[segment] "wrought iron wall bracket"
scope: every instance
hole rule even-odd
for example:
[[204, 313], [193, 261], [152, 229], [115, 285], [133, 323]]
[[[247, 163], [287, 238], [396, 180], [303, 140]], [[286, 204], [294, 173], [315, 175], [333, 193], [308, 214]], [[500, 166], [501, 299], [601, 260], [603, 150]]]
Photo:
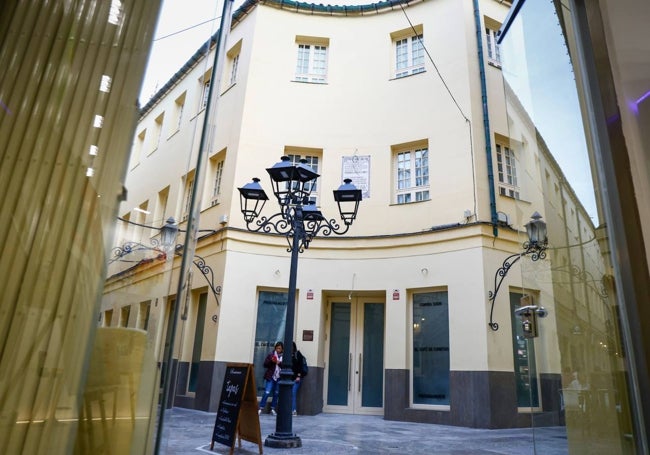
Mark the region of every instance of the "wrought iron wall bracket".
[[[162, 244], [155, 238], [151, 240], [151, 247], [139, 242], [127, 242], [120, 246], [113, 249], [114, 256], [108, 263], [112, 263], [116, 261], [125, 262], [135, 262], [140, 263], [144, 260], [130, 261], [123, 258], [138, 251], [151, 251], [158, 253], [155, 259], [165, 260], [168, 254], [162, 249]], [[220, 305], [219, 297], [222, 289], [220, 285], [214, 285], [214, 273], [211, 267], [208, 266], [204, 258], [195, 254], [193, 262], [195, 266], [199, 269], [206, 280], [210, 289], [213, 294], [218, 305]], [[174, 249], [175, 256], [182, 256], [183, 252], [183, 245], [177, 244]]]
[[523, 256], [530, 255], [533, 262], [546, 257], [546, 244], [530, 244], [528, 241], [523, 244], [524, 250], [522, 253], [513, 254], [507, 257], [503, 262], [501, 267], [496, 271], [494, 279], [494, 291], [489, 291], [488, 296], [488, 301], [491, 305], [490, 312], [490, 320], [488, 324], [493, 331], [497, 331], [499, 328], [499, 324], [493, 320], [493, 314], [495, 301], [502, 283], [512, 266], [520, 260]]

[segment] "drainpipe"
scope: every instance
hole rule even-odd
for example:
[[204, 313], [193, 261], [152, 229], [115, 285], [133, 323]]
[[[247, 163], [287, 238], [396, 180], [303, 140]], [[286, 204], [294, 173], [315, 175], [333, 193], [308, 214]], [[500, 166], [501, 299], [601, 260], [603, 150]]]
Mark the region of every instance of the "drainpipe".
[[474, 12], [478, 52], [478, 59], [481, 87], [481, 91], [483, 118], [488, 176], [490, 203], [490, 209], [491, 223], [493, 227], [493, 236], [497, 238], [498, 232], [495, 187], [491, 148], [491, 141], [488, 110], [487, 99], [487, 91], [483, 50], [482, 41], [483, 32], [479, 12], [479, 5], [478, 0], [473, 0]]

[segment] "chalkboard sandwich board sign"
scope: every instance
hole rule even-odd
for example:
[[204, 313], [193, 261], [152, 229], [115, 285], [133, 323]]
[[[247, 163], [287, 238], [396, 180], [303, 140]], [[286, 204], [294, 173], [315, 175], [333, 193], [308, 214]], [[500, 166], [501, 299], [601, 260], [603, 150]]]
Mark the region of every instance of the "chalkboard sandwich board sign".
[[252, 364], [236, 363], [227, 364], [210, 447], [212, 451], [215, 442], [231, 447], [230, 454], [234, 451], [235, 439], [239, 437], [239, 447], [241, 447], [241, 439], [258, 444], [260, 454], [263, 453], [260, 427], [257, 409], [257, 397]]

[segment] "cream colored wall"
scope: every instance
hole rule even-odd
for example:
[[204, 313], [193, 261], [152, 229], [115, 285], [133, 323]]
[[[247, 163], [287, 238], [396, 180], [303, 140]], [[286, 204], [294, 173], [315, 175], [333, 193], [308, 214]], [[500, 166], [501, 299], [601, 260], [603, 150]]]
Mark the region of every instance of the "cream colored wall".
[[[322, 366], [324, 361], [322, 348], [324, 341], [322, 319], [328, 295], [372, 295], [386, 298], [386, 346], [385, 368], [409, 369], [410, 361], [409, 341], [412, 324], [409, 305], [411, 293], [432, 290], [448, 290], [449, 296], [451, 367], [455, 370], [484, 370], [488, 368], [486, 346], [487, 328], [483, 291], [485, 287], [480, 235], [481, 227], [470, 227], [464, 240], [436, 243], [437, 234], [420, 235], [411, 246], [387, 245], [384, 249], [356, 250], [354, 240], [340, 241], [340, 248], [307, 249], [299, 258], [295, 332], [296, 336], [306, 330], [314, 330], [314, 343], [302, 342], [300, 348], [310, 359], [312, 363]], [[261, 289], [286, 289], [289, 278], [290, 256], [281, 243], [272, 251], [260, 251], [257, 245], [247, 243], [243, 237], [241, 242], [233, 243], [226, 270], [221, 318], [217, 341], [216, 358], [225, 361], [251, 361], [255, 326], [252, 322], [257, 314], [257, 291]], [[392, 293], [396, 288], [400, 294], [400, 300], [392, 301]], [[314, 300], [306, 300], [307, 289], [314, 291]], [[232, 343], [239, 339], [243, 343]]]
[[[427, 73], [391, 81], [391, 45], [389, 33], [409, 26], [401, 12], [354, 18], [307, 16], [260, 6], [256, 35], [263, 38], [255, 41], [252, 56], [254, 63], [248, 76], [248, 87], [236, 173], [240, 185], [249, 181], [252, 176], [258, 176], [269, 191], [263, 169], [276, 163], [286, 144], [323, 149], [320, 203], [325, 214], [335, 214], [330, 191], [341, 183], [341, 156], [371, 155], [371, 197], [363, 202], [353, 235], [380, 234], [422, 230], [434, 225], [458, 222], [463, 219], [463, 210], [473, 206], [473, 195], [470, 154], [469, 131], [465, 121], [455, 108], [430, 63], [426, 63]], [[457, 55], [463, 55], [465, 44], [462, 34], [462, 17], [458, 17], [457, 2], [442, 1], [415, 5], [408, 12], [413, 24], [424, 23], [424, 41], [461, 106], [469, 106], [467, 63]], [[428, 138], [431, 157], [431, 202], [392, 207], [391, 145]], [[295, 35], [330, 37], [328, 83], [323, 85], [292, 82], [296, 54]], [[244, 226], [240, 217], [232, 216], [231, 225]], [[445, 17], [445, 21], [432, 22], [430, 17]], [[409, 218], [408, 227], [402, 222]]]

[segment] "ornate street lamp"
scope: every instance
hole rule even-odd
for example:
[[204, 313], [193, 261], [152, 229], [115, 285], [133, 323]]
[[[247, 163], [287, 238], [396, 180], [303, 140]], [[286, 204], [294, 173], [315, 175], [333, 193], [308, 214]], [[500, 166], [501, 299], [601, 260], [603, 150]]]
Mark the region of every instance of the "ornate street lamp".
[[279, 383], [279, 399], [275, 433], [268, 436], [265, 441], [266, 446], [280, 448], [302, 447], [301, 439], [292, 431], [292, 398], [293, 376], [291, 365], [294, 326], [296, 283], [298, 259], [298, 254], [308, 248], [310, 243], [317, 235], [328, 236], [334, 234], [341, 235], [346, 233], [356, 217], [359, 203], [362, 199], [361, 190], [357, 189], [348, 178], [334, 193], [334, 198], [337, 203], [343, 226], [333, 219], [327, 220], [309, 198], [319, 176], [303, 159], [297, 164], [293, 164], [288, 156], [284, 156], [272, 167], [266, 169], [270, 177], [274, 194], [280, 206], [280, 211], [269, 217], [260, 216], [263, 207], [268, 198], [257, 178], [239, 189], [241, 209], [248, 230], [252, 232], [277, 233], [286, 237], [291, 255], [290, 271], [284, 340], [285, 349]]
[[160, 241], [165, 251], [169, 251], [171, 248], [175, 246], [176, 237], [178, 233], [179, 229], [178, 225], [173, 217], [169, 217], [166, 222], [164, 226], [160, 228]]
[[493, 321], [493, 316], [494, 304], [500, 287], [511, 267], [524, 256], [530, 255], [533, 262], [545, 258], [548, 240], [547, 237], [547, 227], [541, 216], [538, 212], [534, 212], [529, 222], [525, 224], [528, 237], [528, 241], [523, 244], [524, 251], [508, 256], [503, 262], [502, 266], [496, 271], [494, 282], [495, 286], [493, 291], [489, 291], [488, 300], [491, 304], [490, 316], [490, 320], [488, 324], [493, 331], [497, 331], [499, 327], [498, 323]]

